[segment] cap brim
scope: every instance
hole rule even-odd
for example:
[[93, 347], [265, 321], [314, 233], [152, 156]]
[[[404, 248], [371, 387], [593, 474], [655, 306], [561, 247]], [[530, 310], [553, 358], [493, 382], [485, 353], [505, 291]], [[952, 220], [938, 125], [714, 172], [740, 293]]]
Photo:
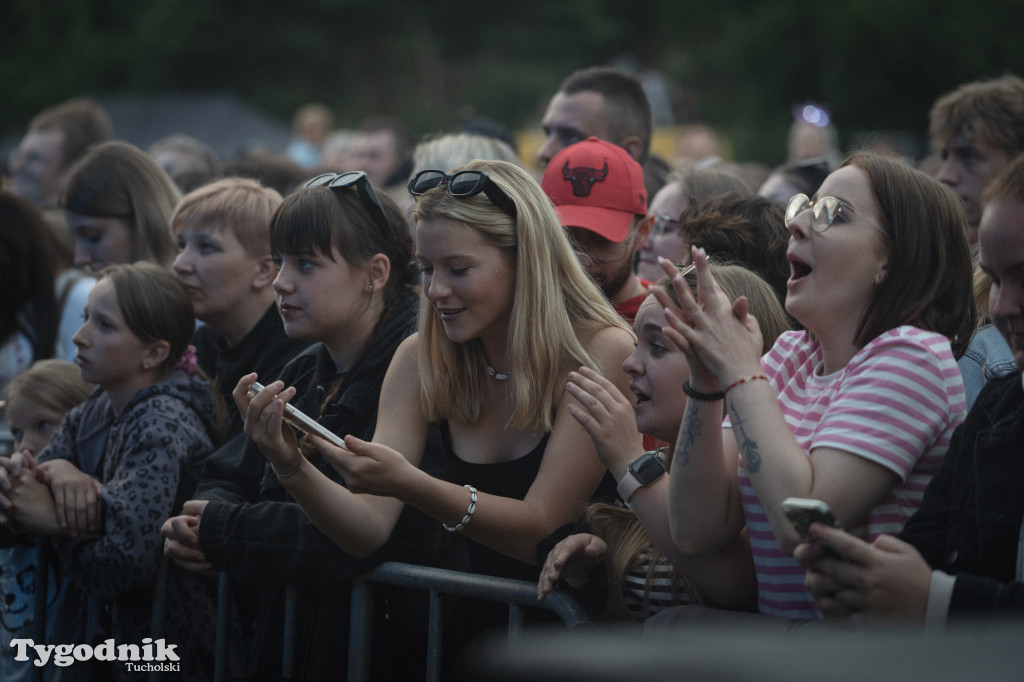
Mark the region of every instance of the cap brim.
[[578, 227], [592, 231], [613, 242], [621, 242], [626, 239], [634, 217], [633, 213], [599, 207], [566, 205], [555, 207], [562, 225], [566, 227]]

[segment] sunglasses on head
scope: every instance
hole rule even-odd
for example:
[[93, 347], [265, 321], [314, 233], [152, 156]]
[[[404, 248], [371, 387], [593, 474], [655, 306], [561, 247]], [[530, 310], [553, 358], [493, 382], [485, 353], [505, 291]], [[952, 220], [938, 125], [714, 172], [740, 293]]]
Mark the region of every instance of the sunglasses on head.
[[478, 170], [465, 170], [449, 175], [439, 170], [422, 170], [414, 175], [408, 184], [410, 194], [417, 197], [434, 188], [446, 183], [448, 193], [455, 198], [468, 198], [483, 192], [493, 204], [514, 219], [518, 216], [515, 204], [505, 191], [492, 180], [486, 171]]
[[864, 222], [885, 234], [883, 229], [854, 212], [852, 207], [844, 201], [834, 196], [824, 196], [812, 201], [803, 193], [794, 195], [790, 200], [785, 213], [785, 221], [788, 226], [803, 211], [810, 209], [812, 213], [812, 226], [814, 230], [820, 233], [831, 227], [844, 211], [859, 218]]
[[347, 189], [354, 186], [357, 190], [360, 199], [382, 228], [386, 228], [387, 220], [382, 206], [371, 185], [365, 172], [361, 171], [351, 171], [343, 173], [327, 173], [316, 176], [304, 184], [302, 188], [308, 188], [325, 186], [335, 190]]

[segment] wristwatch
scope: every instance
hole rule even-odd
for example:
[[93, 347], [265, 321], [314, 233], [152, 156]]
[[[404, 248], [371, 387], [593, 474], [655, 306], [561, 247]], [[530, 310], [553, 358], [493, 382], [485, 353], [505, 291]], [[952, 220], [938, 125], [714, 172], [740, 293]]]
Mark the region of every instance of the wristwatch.
[[620, 498], [627, 503], [639, 488], [648, 486], [666, 473], [666, 469], [658, 457], [658, 452], [653, 450], [645, 453], [628, 464], [625, 476], [618, 483], [617, 491]]

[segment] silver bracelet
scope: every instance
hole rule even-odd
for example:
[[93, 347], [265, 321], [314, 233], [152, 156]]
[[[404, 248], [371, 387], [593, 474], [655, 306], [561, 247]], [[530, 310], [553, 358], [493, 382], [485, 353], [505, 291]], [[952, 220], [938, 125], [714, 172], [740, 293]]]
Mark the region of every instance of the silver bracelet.
[[291, 476], [292, 476], [298, 472], [302, 465], [302, 455], [296, 465], [293, 469], [283, 474], [278, 472], [275, 467], [271, 463], [271, 468], [278, 480], [282, 480]]
[[450, 526], [442, 522], [443, 528], [451, 533], [459, 532], [470, 522], [471, 518], [475, 511], [478, 498], [477, 493], [477, 489], [471, 485], [467, 484], [462, 487], [469, 489], [471, 496], [471, 500], [466, 513], [460, 522], [454, 526]]

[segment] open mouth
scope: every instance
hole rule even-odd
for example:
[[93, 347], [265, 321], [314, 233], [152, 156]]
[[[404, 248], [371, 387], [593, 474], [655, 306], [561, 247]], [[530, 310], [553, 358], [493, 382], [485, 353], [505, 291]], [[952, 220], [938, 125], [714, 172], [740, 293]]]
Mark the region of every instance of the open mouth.
[[631, 389], [636, 399], [635, 406], [638, 406], [651, 400], [650, 396], [639, 390], [640, 389], [632, 388]]
[[791, 280], [796, 281], [808, 276], [812, 273], [813, 268], [802, 261], [791, 256], [789, 260], [791, 268]]

